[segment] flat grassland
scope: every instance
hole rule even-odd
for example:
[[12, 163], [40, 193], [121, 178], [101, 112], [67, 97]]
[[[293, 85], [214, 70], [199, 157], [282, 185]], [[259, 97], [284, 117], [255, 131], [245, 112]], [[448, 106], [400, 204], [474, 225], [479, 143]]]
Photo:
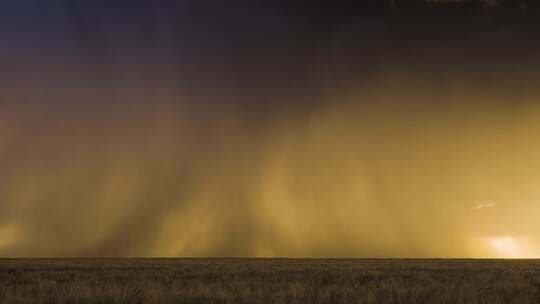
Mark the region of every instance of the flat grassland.
[[0, 261], [0, 303], [234, 303], [390, 303], [540, 303], [540, 260], [456, 260], [360, 259], [66, 259], [62, 260], [48, 259], [27, 260], [5, 259]]

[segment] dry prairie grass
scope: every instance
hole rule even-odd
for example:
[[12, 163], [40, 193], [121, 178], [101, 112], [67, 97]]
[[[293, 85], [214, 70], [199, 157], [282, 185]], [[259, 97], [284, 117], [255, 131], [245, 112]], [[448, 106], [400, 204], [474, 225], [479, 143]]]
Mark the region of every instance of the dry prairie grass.
[[89, 259], [83, 260], [0, 260], [0, 303], [196, 303], [397, 303], [540, 303], [540, 260], [376, 260], [332, 259], [159, 259]]

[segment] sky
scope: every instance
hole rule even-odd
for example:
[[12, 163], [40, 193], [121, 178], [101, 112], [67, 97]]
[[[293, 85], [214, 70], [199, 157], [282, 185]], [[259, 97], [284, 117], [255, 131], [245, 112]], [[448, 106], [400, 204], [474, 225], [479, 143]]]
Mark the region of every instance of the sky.
[[540, 158], [540, 109], [538, 17], [533, 1], [487, 1], [406, 5], [401, 1], [236, 1], [156, 0], [74, 1], [7, 0], [0, 3], [0, 257], [461, 257], [540, 258]]

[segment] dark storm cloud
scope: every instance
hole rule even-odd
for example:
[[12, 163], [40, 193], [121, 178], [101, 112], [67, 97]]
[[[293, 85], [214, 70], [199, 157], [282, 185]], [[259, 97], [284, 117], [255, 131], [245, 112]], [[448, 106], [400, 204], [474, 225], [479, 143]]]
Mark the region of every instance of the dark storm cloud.
[[[59, 1], [49, 5], [41, 1], [25, 0], [2, 4], [2, 37], [7, 38], [0, 62], [9, 68], [1, 71], [0, 127], [0, 256], [166, 256], [187, 255], [297, 256], [472, 256], [484, 254], [481, 244], [470, 248], [469, 239], [501, 233], [491, 220], [510, 227], [503, 233], [535, 236], [536, 222], [526, 219], [520, 225], [508, 223], [507, 214], [522, 216], [536, 210], [533, 181], [538, 164], [534, 156], [540, 145], [526, 134], [540, 130], [536, 103], [538, 61], [537, 22], [532, 12], [499, 8], [490, 11], [466, 5], [447, 7], [428, 5], [428, 10], [404, 7], [402, 2], [316, 1], [238, 1], [233, 5], [224, 1]], [[491, 219], [470, 211], [487, 201], [497, 204]]]

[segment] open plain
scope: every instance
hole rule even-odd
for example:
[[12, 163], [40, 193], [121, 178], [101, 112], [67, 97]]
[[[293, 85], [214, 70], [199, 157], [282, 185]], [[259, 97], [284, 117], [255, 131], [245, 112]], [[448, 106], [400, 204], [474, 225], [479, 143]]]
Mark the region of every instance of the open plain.
[[234, 259], [0, 259], [0, 303], [255, 303], [407, 303], [521, 303], [540, 303], [540, 260], [468, 260], [416, 259]]

